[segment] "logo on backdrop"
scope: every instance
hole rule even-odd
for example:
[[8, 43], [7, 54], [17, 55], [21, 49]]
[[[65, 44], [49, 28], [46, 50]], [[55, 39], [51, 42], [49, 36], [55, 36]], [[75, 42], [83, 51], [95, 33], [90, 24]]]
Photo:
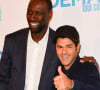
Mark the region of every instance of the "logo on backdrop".
[[53, 8], [56, 8], [59, 4], [61, 8], [67, 7], [71, 7], [76, 6], [76, 3], [80, 3], [81, 1], [82, 5], [81, 3], [82, 7], [83, 10], [81, 11], [86, 12], [99, 11], [100, 9], [100, 0], [52, 0], [53, 2]]
[[0, 57], [1, 59], [2, 52], [0, 50]]

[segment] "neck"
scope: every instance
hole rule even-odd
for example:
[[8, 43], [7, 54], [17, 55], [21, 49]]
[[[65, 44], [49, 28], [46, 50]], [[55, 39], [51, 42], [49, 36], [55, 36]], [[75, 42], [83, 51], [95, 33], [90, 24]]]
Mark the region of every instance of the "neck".
[[41, 30], [43, 31], [39, 33], [31, 33], [31, 36], [34, 41], [38, 43], [45, 35], [46, 31], [47, 33], [47, 28], [43, 29], [45, 30]]

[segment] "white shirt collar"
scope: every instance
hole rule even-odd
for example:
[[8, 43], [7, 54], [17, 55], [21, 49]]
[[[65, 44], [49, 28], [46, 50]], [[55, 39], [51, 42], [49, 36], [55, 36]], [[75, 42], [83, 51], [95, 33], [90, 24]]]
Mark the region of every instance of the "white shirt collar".
[[44, 36], [39, 42], [40, 43], [36, 43], [32, 38], [31, 35], [31, 31], [29, 30], [28, 40], [30, 44], [35, 45], [40, 44], [44, 43], [43, 42], [48, 40], [49, 32], [49, 26], [47, 30], [47, 31]]

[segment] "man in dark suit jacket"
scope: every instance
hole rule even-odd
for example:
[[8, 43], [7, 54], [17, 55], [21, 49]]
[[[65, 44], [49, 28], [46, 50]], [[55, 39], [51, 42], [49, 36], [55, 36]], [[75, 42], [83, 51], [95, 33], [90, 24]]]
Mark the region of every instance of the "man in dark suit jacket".
[[[54, 89], [53, 82], [53, 78], [57, 69], [57, 68], [59, 64], [59, 60], [58, 62], [55, 50], [55, 46], [53, 43], [54, 31], [48, 28], [49, 23], [52, 17], [52, 4], [50, 0], [31, 0], [29, 3], [29, 5], [27, 11], [27, 18], [29, 26], [29, 28], [26, 28], [8, 35], [6, 36], [4, 46], [3, 52], [0, 63], [0, 90], [27, 90], [27, 86], [31, 84], [29, 83], [33, 83], [31, 82], [27, 83], [26, 77], [27, 79], [28, 75], [27, 77], [27, 62], [29, 62], [31, 61], [27, 59], [27, 55], [29, 51], [27, 49], [28, 45], [28, 41], [29, 33], [31, 34], [32, 41], [38, 44], [44, 37], [46, 33], [48, 37], [48, 38], [47, 42], [44, 42], [44, 44], [47, 43], [47, 47], [45, 47], [46, 50], [44, 54], [44, 57], [42, 66], [40, 66], [42, 69], [40, 76], [39, 84], [38, 86], [38, 90], [52, 90]], [[29, 68], [28, 71], [30, 72], [31, 67], [28, 67]], [[49, 34], [47, 34], [47, 31], [49, 31]], [[37, 73], [37, 68], [35, 72]], [[36, 82], [33, 79], [34, 83]], [[35, 61], [39, 62], [38, 60]], [[38, 56], [40, 57], [39, 54]], [[33, 75], [32, 72], [31, 74]], [[39, 52], [41, 52], [40, 50]]]
[[79, 50], [80, 52], [80, 41], [79, 37], [80, 38], [78, 33], [75, 27], [67, 25], [66, 25], [59, 27], [56, 32], [55, 34], [55, 38], [56, 48], [57, 55], [59, 59], [62, 64], [62, 70], [60, 65], [58, 68], [58, 74], [54, 79], [54, 84], [57, 89], [58, 90], [100, 90], [100, 80], [99, 73], [96, 67], [93, 63], [86, 62], [84, 63], [80, 63]]
[[[41, 65], [42, 71], [40, 76], [39, 87], [38, 85], [38, 90], [53, 90], [53, 78], [55, 74], [56, 69], [59, 62], [57, 60], [55, 49], [55, 47], [53, 43], [54, 31], [48, 28], [49, 23], [52, 17], [52, 4], [50, 0], [31, 0], [29, 3], [29, 5], [27, 11], [27, 18], [29, 26], [29, 28], [26, 28], [22, 30], [15, 32], [6, 36], [5, 41], [3, 52], [1, 59], [0, 66], [0, 90], [28, 90], [27, 87], [28, 85], [24, 83], [28, 82], [26, 80], [26, 72], [27, 74], [26, 68], [27, 70], [26, 64], [27, 54], [28, 52], [27, 50], [28, 36], [31, 31], [31, 37], [35, 43], [36, 42], [38, 45], [47, 32], [47, 30], [49, 30], [48, 39], [46, 43], [47, 43], [47, 47], [45, 47], [46, 49], [44, 60], [42, 66]], [[37, 73], [37, 68], [35, 72]], [[29, 60], [27, 60], [27, 61], [31, 61]], [[40, 50], [39, 52], [41, 52]], [[34, 82], [36, 82], [35, 80]], [[30, 83], [32, 83], [31, 81]], [[34, 88], [32, 89], [34, 90]], [[30, 68], [31, 70], [31, 67]]]
[[[26, 29], [21, 30], [14, 33], [10, 34], [6, 36], [4, 50], [2, 56], [2, 58], [0, 64], [0, 90], [24, 90], [25, 83], [26, 61], [27, 44], [27, 40], [29, 29], [30, 28], [26, 28]], [[55, 46], [52, 41], [53, 41], [54, 33], [54, 31], [50, 29], [49, 32], [49, 36], [47, 48], [44, 61], [41, 76], [39, 88], [38, 90], [54, 90], [52, 89], [53, 87], [53, 78], [55, 74], [56, 69], [57, 71], [57, 67], [59, 63], [59, 61], [57, 59], [55, 50]]]

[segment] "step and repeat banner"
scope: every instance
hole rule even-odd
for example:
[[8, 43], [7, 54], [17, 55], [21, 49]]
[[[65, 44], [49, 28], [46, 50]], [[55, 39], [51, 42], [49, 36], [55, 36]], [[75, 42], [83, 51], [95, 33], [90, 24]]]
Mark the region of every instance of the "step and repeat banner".
[[[99, 64], [100, 66], [100, 0], [52, 0], [53, 6], [53, 16], [52, 20], [49, 26], [55, 30], [56, 30], [56, 28], [62, 25], [72, 25], [76, 27], [80, 34], [81, 44], [81, 48], [80, 55], [81, 57], [86, 55], [87, 56], [94, 56], [97, 61]], [[12, 32], [16, 31], [23, 28], [28, 27], [26, 16], [27, 8], [29, 0], [0, 0], [0, 56], [1, 58], [3, 48], [5, 35]]]

